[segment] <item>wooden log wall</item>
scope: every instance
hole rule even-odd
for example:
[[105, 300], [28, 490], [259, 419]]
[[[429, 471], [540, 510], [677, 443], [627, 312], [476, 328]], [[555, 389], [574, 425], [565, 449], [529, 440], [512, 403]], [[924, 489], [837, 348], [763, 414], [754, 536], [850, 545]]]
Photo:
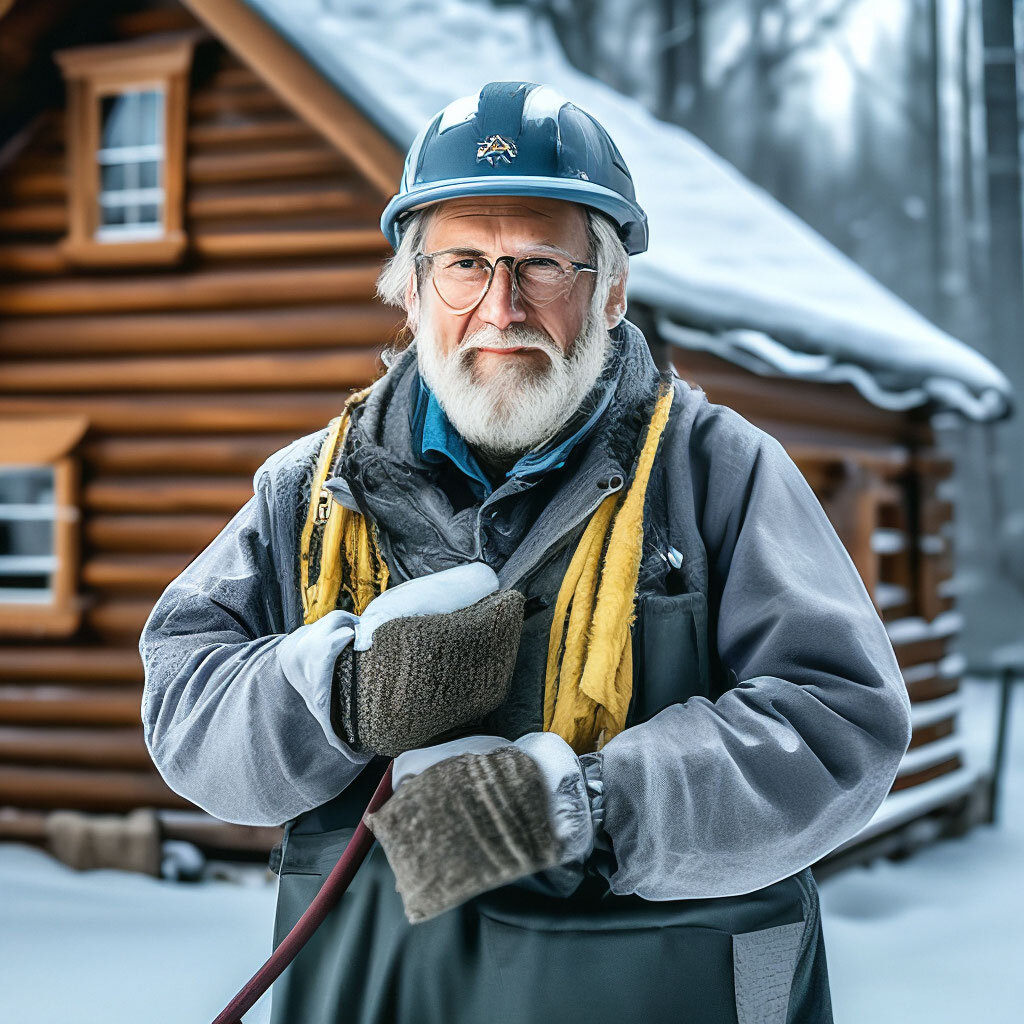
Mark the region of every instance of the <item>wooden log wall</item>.
[[[66, 266], [58, 246], [67, 225], [64, 113], [52, 110], [40, 123], [31, 142], [0, 177], [0, 417], [79, 412], [91, 422], [80, 448], [83, 552], [78, 579], [85, 608], [81, 632], [64, 642], [0, 639], [0, 835], [41, 841], [46, 810], [59, 807], [120, 813], [142, 805], [167, 810], [192, 806], [167, 788], [151, 764], [141, 736], [140, 708], [143, 673], [137, 647], [140, 630], [157, 596], [252, 494], [252, 474], [269, 454], [336, 415], [346, 395], [378, 373], [378, 352], [400, 326], [397, 315], [374, 300], [375, 279], [389, 248], [377, 228], [384, 198], [246, 68], [219, 46], [208, 43], [197, 57], [188, 120], [186, 221], [190, 247], [180, 268], [156, 269], [128, 265], [98, 272]], [[206, 838], [221, 846], [252, 846], [252, 831], [229, 826]], [[129, 27], [143, 32], [153, 21], [142, 16]]]

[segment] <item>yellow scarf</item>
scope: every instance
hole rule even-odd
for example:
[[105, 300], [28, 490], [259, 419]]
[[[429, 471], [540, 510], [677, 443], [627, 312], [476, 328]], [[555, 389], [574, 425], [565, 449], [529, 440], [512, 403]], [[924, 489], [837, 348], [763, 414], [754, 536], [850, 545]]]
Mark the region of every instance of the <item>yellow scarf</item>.
[[[544, 697], [544, 731], [555, 731], [579, 753], [596, 750], [623, 730], [632, 693], [632, 656], [631, 633], [643, 538], [643, 514], [646, 492], [655, 455], [669, 416], [673, 393], [671, 383], [662, 385], [629, 488], [606, 497], [592, 516], [578, 544], [557, 595], [549, 638]], [[332, 419], [314, 471], [310, 505], [301, 538], [300, 577], [305, 623], [312, 622], [335, 608], [342, 589], [350, 596], [356, 615], [388, 585], [388, 569], [381, 556], [375, 530], [369, 529], [362, 515], [339, 504], [323, 486], [348, 425], [351, 408], [369, 395], [370, 387], [349, 397], [340, 416]], [[312, 542], [316, 528], [321, 530], [319, 574], [313, 583], [308, 582]]]
[[557, 732], [578, 754], [598, 749], [623, 729], [632, 693], [632, 649], [630, 628], [635, 617], [634, 608], [643, 541], [643, 512], [648, 481], [658, 445], [666, 424], [673, 395], [671, 384], [663, 386], [650, 421], [632, 482], [626, 492], [612, 494], [596, 509], [575, 551], [558, 593], [549, 639], [544, 702], [544, 730]]
[[[348, 397], [341, 415], [330, 420], [328, 434], [321, 447], [313, 475], [310, 503], [300, 541], [300, 584], [305, 624], [311, 623], [337, 607], [339, 594], [343, 590], [351, 597], [354, 614], [361, 615], [368, 603], [386, 589], [390, 572], [380, 553], [374, 528], [369, 530], [363, 516], [335, 501], [324, 485], [334, 460], [336, 450], [344, 440], [352, 409], [372, 391], [372, 385]], [[309, 581], [312, 538], [318, 526], [321, 531], [319, 572], [314, 582]]]

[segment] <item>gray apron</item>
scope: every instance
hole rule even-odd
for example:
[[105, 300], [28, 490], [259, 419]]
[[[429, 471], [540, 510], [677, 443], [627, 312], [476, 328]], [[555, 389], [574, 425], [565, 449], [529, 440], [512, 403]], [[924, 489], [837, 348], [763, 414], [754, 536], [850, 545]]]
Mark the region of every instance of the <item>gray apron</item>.
[[[272, 1024], [520, 1024], [550, 1021], [566, 1024], [682, 1023], [691, 1024], [829, 1024], [833, 1022], [817, 889], [809, 868], [753, 893], [714, 899], [656, 901], [610, 893], [605, 875], [588, 863], [587, 875], [571, 895], [551, 895], [523, 883], [501, 886], [421, 924], [409, 925], [383, 849], [375, 842], [347, 892], [273, 988]], [[681, 573], [670, 572], [661, 592], [640, 590], [633, 633], [634, 691], [626, 726], [646, 720], [665, 707], [700, 693], [715, 700], [723, 688], [712, 680], [706, 596], [684, 590]], [[289, 822], [273, 864], [280, 877], [274, 939], [277, 946], [311, 902], [342, 853], [388, 761], [375, 757], [343, 794]], [[581, 525], [532, 577], [518, 585], [529, 601], [510, 697], [502, 707], [467, 731], [516, 737], [541, 728], [547, 639], [559, 584], [582, 530]]]

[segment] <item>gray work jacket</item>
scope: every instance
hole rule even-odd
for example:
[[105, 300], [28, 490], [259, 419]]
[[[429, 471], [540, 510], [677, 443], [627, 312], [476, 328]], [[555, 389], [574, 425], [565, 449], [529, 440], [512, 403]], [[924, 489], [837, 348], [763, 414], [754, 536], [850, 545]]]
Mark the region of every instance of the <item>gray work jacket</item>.
[[[639, 594], [667, 594], [670, 578], [706, 619], [710, 686], [625, 729], [597, 753], [584, 755], [588, 775], [603, 787], [602, 827], [615, 850], [611, 891], [659, 901], [750, 893], [802, 870], [861, 830], [888, 793], [911, 736], [910, 700], [889, 639], [855, 567], [807, 482], [778, 440], [673, 375], [674, 401], [649, 488]], [[222, 820], [247, 824], [282, 824], [340, 794], [368, 763], [334, 734], [323, 708], [288, 682], [275, 652], [283, 636], [303, 624], [298, 581], [298, 541], [323, 428], [272, 455], [254, 475], [254, 495], [158, 600], [139, 639], [146, 672], [142, 713], [146, 745], [167, 785]], [[503, 586], [516, 586], [577, 530], [612, 487], [629, 480], [638, 424], [645, 424], [658, 376], [641, 332], [626, 320], [613, 331], [618, 391], [604, 425], [565, 466], [542, 481], [510, 478], [478, 505], [455, 514], [420, 486], [403, 404], [411, 401], [415, 348], [401, 354], [352, 420], [353, 447], [333, 487], [390, 528], [381, 544], [395, 582], [477, 557], [492, 563]], [[678, 639], [663, 628], [658, 642], [669, 650]]]

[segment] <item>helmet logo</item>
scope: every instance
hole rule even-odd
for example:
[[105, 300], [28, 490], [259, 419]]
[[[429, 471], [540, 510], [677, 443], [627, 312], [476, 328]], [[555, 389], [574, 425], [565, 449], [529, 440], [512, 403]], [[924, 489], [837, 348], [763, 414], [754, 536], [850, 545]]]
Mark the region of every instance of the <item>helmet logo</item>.
[[505, 139], [500, 134], [494, 134], [477, 143], [477, 161], [486, 160], [493, 167], [497, 161], [502, 160], [510, 164], [517, 154], [517, 149], [515, 143]]

